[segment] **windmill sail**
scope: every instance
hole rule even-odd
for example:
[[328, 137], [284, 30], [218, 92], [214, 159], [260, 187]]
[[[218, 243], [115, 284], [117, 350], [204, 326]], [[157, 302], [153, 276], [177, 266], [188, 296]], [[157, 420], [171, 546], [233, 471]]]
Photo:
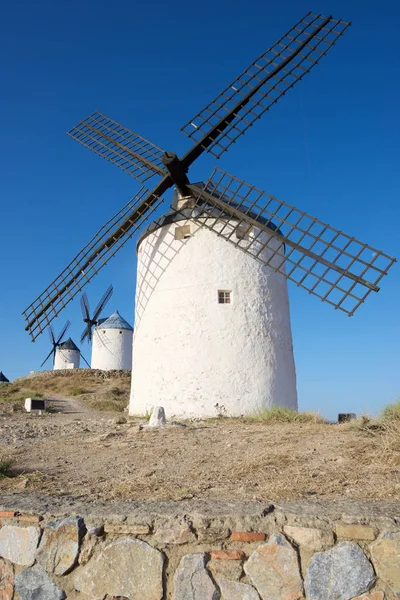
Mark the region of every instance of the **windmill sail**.
[[[205, 186], [190, 185], [200, 215], [202, 224], [209, 228], [258, 260], [266, 264], [312, 294], [351, 316], [371, 291], [379, 291], [378, 283], [396, 260], [376, 249], [355, 239], [286, 203], [216, 168]], [[238, 235], [238, 225], [243, 230], [244, 223], [246, 235]]]
[[[336, 42], [350, 24], [330, 17], [325, 18], [320, 15], [308, 13], [271, 47], [259, 57], [209, 104], [183, 127], [182, 131], [189, 137], [197, 141], [200, 147], [208, 151], [218, 158], [259, 118], [311, 70]], [[188, 153], [193, 154], [194, 148]]]
[[[393, 263], [394, 259], [352, 238], [227, 174], [216, 170], [205, 186], [190, 185], [187, 173], [192, 163], [206, 150], [218, 157], [316, 65], [348, 27], [349, 23], [308, 13], [201, 112], [184, 127], [184, 131], [195, 143], [182, 159], [161, 149], [125, 127], [97, 112], [81, 122], [68, 133], [71, 137], [143, 182], [157, 174], [162, 178], [151, 192], [144, 187], [111, 219], [107, 222], [64, 270], [24, 312], [26, 327], [33, 341], [155, 211], [162, 201], [162, 196], [174, 183], [184, 196], [189, 192], [194, 195], [198, 219], [217, 233], [316, 296], [351, 315], [370, 292], [379, 290], [377, 284]], [[90, 320], [89, 311], [82, 300], [84, 319]], [[241, 225], [243, 235], [237, 236], [237, 223]]]
[[65, 334], [71, 325], [70, 321], [67, 321], [56, 339], [53, 328], [50, 324], [49, 328], [48, 328], [50, 340], [52, 347], [49, 353], [44, 360], [41, 365], [42, 368], [52, 354], [53, 356], [53, 364], [56, 354], [56, 350]]
[[140, 181], [144, 182], [155, 175], [164, 176], [166, 173], [161, 162], [164, 151], [139, 135], [133, 132], [99, 112], [95, 112], [84, 120], [80, 122], [67, 134], [71, 137], [97, 154], [118, 166]]
[[100, 315], [105, 306], [110, 299], [113, 293], [113, 287], [114, 286], [110, 285], [105, 292], [97, 305], [92, 318], [90, 314], [89, 302], [86, 293], [83, 294], [81, 298], [81, 303], [82, 313], [83, 319], [86, 324], [85, 328], [81, 336], [81, 343], [83, 343], [85, 339], [88, 339], [88, 343], [92, 341], [92, 327], [97, 324]]
[[[27, 322], [26, 329], [30, 334], [33, 342], [51, 322], [65, 307], [132, 236], [153, 213], [163, 200], [143, 186], [136, 195], [117, 213], [105, 224], [60, 274], [23, 313]], [[157, 189], [163, 190], [161, 181]]]

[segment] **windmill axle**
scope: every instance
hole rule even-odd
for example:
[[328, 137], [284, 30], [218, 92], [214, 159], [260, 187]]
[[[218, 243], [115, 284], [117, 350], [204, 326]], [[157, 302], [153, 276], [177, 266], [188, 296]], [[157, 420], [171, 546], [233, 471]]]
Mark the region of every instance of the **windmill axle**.
[[178, 189], [182, 196], [186, 196], [190, 195], [190, 191], [187, 186], [191, 183], [190, 182], [186, 174], [188, 169], [184, 165], [175, 153], [165, 152], [161, 160], [166, 169], [167, 169], [171, 179]]

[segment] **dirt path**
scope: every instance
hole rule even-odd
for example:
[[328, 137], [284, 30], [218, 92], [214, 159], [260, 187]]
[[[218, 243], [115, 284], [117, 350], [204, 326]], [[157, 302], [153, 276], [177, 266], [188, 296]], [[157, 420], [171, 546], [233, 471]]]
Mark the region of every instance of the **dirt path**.
[[92, 415], [99, 413], [94, 409], [89, 407], [82, 402], [75, 398], [68, 397], [62, 398], [50, 397], [52, 396], [48, 397], [49, 405], [55, 412], [59, 412], [65, 414], [94, 414]]

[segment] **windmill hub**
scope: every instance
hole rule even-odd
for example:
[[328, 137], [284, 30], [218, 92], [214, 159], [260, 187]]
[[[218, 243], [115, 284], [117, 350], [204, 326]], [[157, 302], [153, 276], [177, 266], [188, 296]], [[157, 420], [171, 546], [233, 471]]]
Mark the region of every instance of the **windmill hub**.
[[178, 157], [175, 153], [165, 152], [161, 160], [163, 164], [166, 168], [170, 176], [172, 181], [178, 188], [182, 195], [187, 196], [191, 194], [187, 186], [191, 183], [190, 182], [186, 174], [188, 170], [188, 167], [185, 167], [182, 161]]

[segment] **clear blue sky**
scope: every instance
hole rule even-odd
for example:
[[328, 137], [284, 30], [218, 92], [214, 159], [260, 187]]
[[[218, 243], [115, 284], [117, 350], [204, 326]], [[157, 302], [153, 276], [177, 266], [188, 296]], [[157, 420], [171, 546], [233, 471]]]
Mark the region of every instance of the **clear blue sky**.
[[[135, 193], [139, 186], [134, 179], [65, 136], [65, 132], [96, 108], [164, 148], [183, 154], [190, 144], [179, 128], [308, 10], [353, 21], [353, 25], [317, 67], [219, 160], [220, 167], [391, 255], [400, 257], [399, 222], [399, 116], [400, 96], [398, 27], [400, 6], [396, 0], [373, 2], [336, 0], [322, 1], [289, 0], [280, 3], [207, 0], [199, 2], [55, 1], [4, 3], [0, 28], [1, 83], [0, 106], [1, 136], [0, 188], [1, 220], [0, 369], [11, 379], [37, 369], [49, 349], [47, 333], [31, 344], [20, 312], [50, 283], [95, 231]], [[339, 411], [374, 412], [400, 395], [399, 340], [399, 266], [394, 266], [378, 294], [373, 294], [351, 319], [289, 284], [300, 408], [318, 410], [332, 418]], [[132, 240], [87, 288], [93, 306], [110, 281], [116, 289], [108, 310], [118, 308], [124, 317], [133, 322], [136, 258]], [[68, 317], [72, 322], [71, 335], [78, 343], [82, 325], [78, 298], [54, 323], [59, 330]], [[193, 180], [205, 179], [215, 164], [214, 158], [204, 155], [191, 173]], [[89, 359], [89, 347], [83, 349]]]

